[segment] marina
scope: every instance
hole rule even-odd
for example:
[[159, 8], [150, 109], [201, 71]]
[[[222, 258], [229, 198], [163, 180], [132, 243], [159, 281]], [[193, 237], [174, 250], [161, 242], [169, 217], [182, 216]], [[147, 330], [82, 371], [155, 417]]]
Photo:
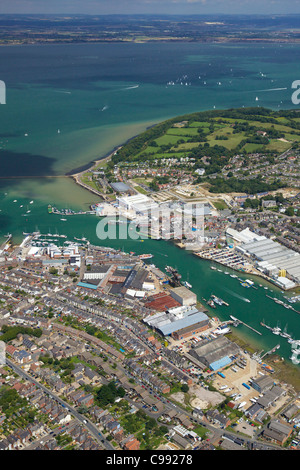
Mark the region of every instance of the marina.
[[[62, 209], [60, 210], [50, 204], [48, 206], [48, 213], [51, 214], [62, 215], [66, 216], [79, 215], [83, 215], [88, 214], [95, 215], [96, 213], [95, 211], [91, 210], [85, 210], [87, 211], [81, 210], [77, 211], [70, 209]], [[66, 219], [62, 219], [60, 220], [64, 220]]]
[[[264, 279], [271, 283], [275, 283], [273, 279], [260, 271], [258, 271], [250, 261], [243, 256], [235, 252], [233, 248], [228, 247], [221, 249], [208, 249], [200, 252], [196, 252], [193, 254], [203, 259], [215, 262], [221, 266], [227, 268], [229, 268], [240, 273], [250, 274]], [[254, 282], [248, 279], [240, 279], [236, 274], [231, 274], [227, 271], [224, 271], [218, 267], [212, 266], [210, 268], [219, 272], [229, 275], [233, 278], [237, 278], [242, 286], [242, 287], [247, 288], [251, 287], [254, 289], [258, 289]]]

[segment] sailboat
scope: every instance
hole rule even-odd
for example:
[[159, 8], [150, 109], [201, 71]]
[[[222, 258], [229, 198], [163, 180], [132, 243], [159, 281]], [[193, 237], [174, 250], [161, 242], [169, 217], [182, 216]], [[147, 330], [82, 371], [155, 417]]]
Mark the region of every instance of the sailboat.
[[291, 335], [287, 333], [287, 324], [284, 329], [280, 334], [280, 336], [281, 336], [288, 339], [291, 338]]

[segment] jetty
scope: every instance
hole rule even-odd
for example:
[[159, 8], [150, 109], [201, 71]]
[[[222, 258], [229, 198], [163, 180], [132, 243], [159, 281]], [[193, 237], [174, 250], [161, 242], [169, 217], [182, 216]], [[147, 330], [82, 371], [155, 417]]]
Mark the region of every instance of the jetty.
[[229, 317], [235, 322], [237, 323], [235, 324], [242, 324], [256, 333], [256, 334], [261, 335], [262, 335], [262, 333], [258, 331], [249, 325], [237, 318], [232, 316]]
[[279, 300], [275, 297], [271, 297], [273, 296], [266, 295], [266, 297], [272, 300], [279, 305], [283, 306], [285, 308], [293, 311], [299, 314], [300, 314], [300, 312], [290, 305], [287, 304], [282, 301], [277, 301]]

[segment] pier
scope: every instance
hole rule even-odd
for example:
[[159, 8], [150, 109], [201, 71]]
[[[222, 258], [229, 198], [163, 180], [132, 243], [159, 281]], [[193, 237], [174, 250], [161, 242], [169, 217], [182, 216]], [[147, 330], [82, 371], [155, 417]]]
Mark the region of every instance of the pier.
[[278, 299], [275, 297], [271, 297], [273, 296], [266, 295], [266, 297], [272, 300], [279, 305], [283, 306], [285, 308], [293, 311], [299, 314], [300, 314], [300, 312], [295, 309], [295, 308], [290, 305], [287, 304], [283, 302], [278, 302]]
[[5, 236], [6, 240], [0, 245], [0, 252], [3, 252], [7, 244], [9, 244], [12, 239], [12, 234], [8, 234]]
[[81, 215], [90, 214], [95, 215], [96, 213], [97, 212], [93, 210], [87, 211], [81, 211], [83, 210], [78, 211], [74, 211], [70, 209], [64, 209], [60, 210], [50, 204], [48, 206], [48, 213], [51, 214], [61, 215], [66, 216], [77, 215]]
[[232, 317], [231, 317], [233, 321], [239, 324], [242, 324], [253, 331], [259, 335], [262, 335], [262, 333], [258, 331], [249, 325], [242, 321], [236, 318]]
[[263, 359], [265, 356], [275, 353], [276, 350], [280, 348], [280, 344], [277, 345], [269, 351], [268, 351], [259, 358]]

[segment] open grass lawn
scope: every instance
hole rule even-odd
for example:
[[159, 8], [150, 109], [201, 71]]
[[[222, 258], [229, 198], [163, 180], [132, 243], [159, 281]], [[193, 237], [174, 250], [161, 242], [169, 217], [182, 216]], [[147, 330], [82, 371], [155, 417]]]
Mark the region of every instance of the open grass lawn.
[[263, 146], [261, 144], [247, 143], [242, 147], [242, 151], [249, 153], [253, 153], [258, 152], [263, 149]]
[[213, 201], [213, 204], [217, 210], [223, 210], [228, 208], [227, 204], [221, 199], [217, 200], [219, 201]]
[[160, 137], [155, 140], [158, 145], [159, 146], [171, 144], [173, 145], [177, 143], [179, 139], [180, 140], [184, 140], [186, 141], [190, 138], [183, 135], [173, 135], [166, 133], [166, 134], [161, 137]]
[[[279, 124], [289, 125], [289, 121], [290, 122], [286, 117], [277, 117], [276, 120], [277, 120]], [[297, 119], [293, 119], [297, 121], [298, 118], [295, 118]], [[300, 121], [300, 118], [299, 119]]]
[[[209, 141], [210, 146], [218, 145], [223, 146], [229, 149], [229, 150], [233, 149], [245, 138], [245, 134], [242, 132], [235, 134], [232, 133], [232, 128], [230, 127], [225, 127], [221, 129], [212, 133], [208, 136], [207, 137], [208, 143]], [[228, 140], [219, 140], [215, 138], [217, 137], [221, 137], [223, 136], [228, 138]]]
[[207, 122], [193, 121], [195, 122], [191, 122], [189, 125], [190, 128], [196, 127], [196, 128], [200, 127], [207, 128], [211, 125], [209, 124], [211, 123]]
[[148, 193], [145, 189], [139, 186], [135, 186], [135, 188], [138, 192], [142, 194], [147, 195]]
[[294, 141], [299, 142], [300, 140], [300, 133], [298, 134], [293, 134], [285, 133], [285, 139], [290, 141], [292, 142]]
[[90, 178], [92, 174], [93, 173], [88, 173], [81, 177], [81, 179], [82, 183], [83, 183], [98, 191], [101, 191], [101, 189], [96, 181]]
[[198, 128], [194, 127], [189, 127], [185, 128], [171, 128], [167, 130], [166, 134], [169, 135], [175, 135], [179, 137], [177, 138], [182, 138], [182, 136], [193, 136], [198, 135]]
[[178, 145], [177, 150], [188, 150], [199, 146], [199, 142], [186, 142], [186, 143]]
[[248, 123], [250, 127], [251, 126], [255, 126], [259, 129], [265, 129], [272, 128], [272, 127], [277, 130], [283, 132], [290, 132], [293, 130], [289, 125], [289, 121], [285, 118], [277, 118], [278, 122], [278, 124], [269, 122], [267, 122], [268, 118], [268, 116], [266, 116], [266, 122], [262, 122], [254, 120], [235, 119], [231, 118], [222, 118], [218, 117], [214, 118], [213, 119], [217, 121], [225, 121], [229, 123]]
[[269, 144], [264, 147], [268, 150], [276, 151], [277, 152], [282, 153], [284, 152], [291, 147], [291, 143], [278, 140], [279, 139], [270, 139]]
[[140, 152], [140, 154], [145, 153], [145, 154], [156, 153], [158, 149], [158, 147], [154, 147], [149, 145], [150, 146], [148, 146], [143, 150]]

